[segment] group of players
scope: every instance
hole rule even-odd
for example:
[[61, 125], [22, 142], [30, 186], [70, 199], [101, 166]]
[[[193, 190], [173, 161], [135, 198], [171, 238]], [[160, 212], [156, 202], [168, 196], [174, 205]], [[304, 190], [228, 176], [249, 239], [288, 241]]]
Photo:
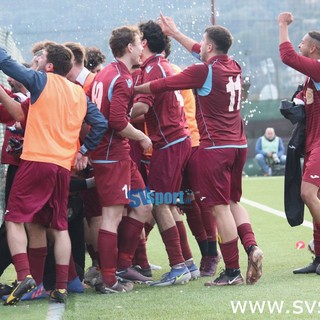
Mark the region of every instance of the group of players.
[[[0, 49], [0, 68], [10, 77], [23, 84], [31, 95], [26, 106], [15, 100], [4, 89], [0, 88], [0, 99], [11, 121], [19, 121], [24, 131], [24, 145], [8, 200], [5, 218], [8, 242], [18, 281], [12, 292], [5, 298], [5, 305], [14, 304], [43, 286], [48, 241], [53, 249], [55, 264], [55, 283], [50, 294], [52, 301], [65, 302], [73, 280], [80, 276], [74, 268], [80, 262], [74, 258], [77, 250], [71, 249], [67, 220], [68, 196], [80, 193], [81, 203], [87, 223], [85, 227], [86, 243], [93, 265], [84, 279], [102, 293], [131, 292], [134, 281], [156, 287], [186, 283], [201, 276], [214, 276], [221, 255], [225, 265], [224, 272], [204, 284], [208, 286], [227, 286], [245, 283], [254, 284], [261, 278], [263, 253], [257, 245], [248, 214], [240, 204], [242, 171], [246, 159], [247, 145], [241, 111], [242, 74], [240, 65], [228, 55], [233, 37], [225, 27], [216, 25], [206, 28], [200, 44], [189, 38], [178, 29], [171, 18], [160, 15], [158, 21], [150, 21], [134, 26], [124, 26], [112, 30], [109, 44], [115, 59], [94, 76], [83, 66], [83, 51], [77, 43], [58, 44], [51, 42], [42, 42], [42, 47], [34, 52], [35, 68], [26, 68], [13, 61], [4, 50]], [[146, 252], [146, 239], [156, 222], [169, 259], [170, 270], [159, 280], [153, 279]], [[169, 62], [170, 46], [169, 36], [176, 40], [201, 61], [181, 71]], [[160, 203], [152, 207], [147, 190], [158, 193], [175, 193], [186, 190], [180, 205]], [[279, 15], [281, 56], [286, 63], [286, 51], [293, 53], [285, 28], [293, 21], [290, 13]], [[199, 268], [195, 265], [180, 211], [185, 212], [189, 226], [199, 245], [202, 257]], [[314, 199], [310, 196], [317, 187], [305, 177], [303, 184], [303, 199], [313, 212]], [[249, 258], [245, 281], [240, 271], [238, 241], [239, 237]], [[312, 104], [310, 96], [314, 82], [306, 82], [306, 103]], [[129, 191], [139, 198], [138, 205], [130, 206]], [[305, 43], [301, 51], [303, 59], [312, 59]], [[313, 32], [304, 41], [320, 41]], [[304, 168], [311, 164], [313, 147]], [[70, 217], [77, 209], [69, 204]], [[315, 227], [319, 223], [315, 214]], [[220, 253], [217, 248], [217, 237], [219, 243]]]

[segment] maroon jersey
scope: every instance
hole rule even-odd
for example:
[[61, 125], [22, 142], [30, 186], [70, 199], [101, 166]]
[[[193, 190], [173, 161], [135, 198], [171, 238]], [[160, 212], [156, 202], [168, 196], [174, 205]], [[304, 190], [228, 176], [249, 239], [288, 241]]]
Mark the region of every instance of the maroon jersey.
[[[302, 96], [305, 104], [306, 120], [306, 138], [305, 151], [306, 153], [320, 146], [320, 74], [320, 61], [303, 56], [295, 52], [294, 48], [290, 42], [285, 42], [280, 45], [280, 53], [281, 59], [285, 64], [306, 75], [307, 77], [303, 87]], [[300, 94], [299, 98], [301, 98]]]
[[[196, 88], [196, 118], [200, 136], [200, 148], [230, 147], [243, 148], [247, 147], [243, 121], [240, 110], [241, 98], [241, 68], [236, 61], [232, 60], [228, 55], [217, 55], [205, 63], [201, 63], [195, 64], [187, 68], [177, 75], [153, 82], [150, 87], [153, 93], [157, 93], [169, 90]], [[200, 47], [197, 43], [192, 50], [199, 52]]]
[[[145, 114], [145, 118], [148, 134], [156, 150], [189, 135], [189, 131], [185, 129], [185, 121], [183, 109], [183, 99], [179, 91], [171, 92], [163, 92], [160, 94], [139, 95], [136, 101], [146, 103], [149, 107], [149, 111]], [[161, 55], [161, 54], [157, 54], [148, 58], [141, 67], [142, 68], [141, 83], [145, 83], [157, 79], [166, 78], [166, 77], [174, 74], [173, 70], [167, 60]]]
[[96, 76], [92, 86], [90, 96], [92, 101], [96, 103], [101, 112], [109, 122], [108, 129], [96, 150], [90, 153], [90, 156], [93, 162], [106, 163], [110, 161], [129, 160], [130, 158], [130, 147], [127, 139], [120, 136], [117, 132], [122, 131], [130, 121], [128, 115], [133, 103], [133, 81], [130, 73], [126, 66], [120, 61], [116, 60], [109, 64], [100, 72]]

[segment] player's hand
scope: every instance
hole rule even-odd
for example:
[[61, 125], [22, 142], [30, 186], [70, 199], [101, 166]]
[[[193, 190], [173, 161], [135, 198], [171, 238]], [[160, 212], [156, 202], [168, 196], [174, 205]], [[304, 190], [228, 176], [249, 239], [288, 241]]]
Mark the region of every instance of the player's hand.
[[152, 143], [149, 137], [145, 135], [144, 134], [144, 138], [140, 140], [139, 139], [139, 143], [143, 150], [146, 152], [150, 150], [152, 146]]
[[164, 34], [165, 34], [168, 36], [172, 36], [179, 31], [174, 21], [171, 17], [168, 17], [164, 16], [160, 11], [160, 17], [158, 18], [158, 22]]
[[293, 21], [293, 16], [291, 12], [282, 12], [278, 17], [278, 23], [281, 24], [285, 24], [290, 25]]
[[88, 157], [83, 155], [79, 152], [78, 152], [75, 160], [75, 164], [74, 166], [77, 171], [79, 171], [83, 170], [87, 167], [88, 161]]

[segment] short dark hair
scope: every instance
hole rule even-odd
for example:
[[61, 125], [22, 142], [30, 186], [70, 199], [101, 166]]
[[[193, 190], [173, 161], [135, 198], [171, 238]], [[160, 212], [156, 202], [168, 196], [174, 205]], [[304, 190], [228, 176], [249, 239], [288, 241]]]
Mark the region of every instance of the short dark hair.
[[106, 59], [106, 57], [99, 48], [95, 47], [86, 47], [85, 49], [86, 53], [85, 58], [85, 67], [91, 71], [95, 69], [98, 65], [105, 63]]
[[85, 55], [85, 49], [80, 43], [72, 42], [67, 42], [63, 44], [71, 50], [74, 56], [74, 60], [77, 65], [81, 65], [84, 63]]
[[140, 23], [139, 28], [143, 35], [142, 39], [148, 40], [147, 41], [149, 50], [154, 53], [162, 53], [165, 49], [168, 37], [164, 34], [159, 24], [151, 20], [149, 20], [149, 21], [145, 23]]
[[318, 31], [309, 31], [308, 34], [311, 38], [315, 40], [320, 42], [320, 32]]
[[166, 43], [164, 51], [165, 51], [165, 58], [167, 59], [171, 53], [171, 39], [168, 37], [166, 37]]
[[227, 28], [221, 26], [215, 25], [216, 26], [211, 26], [207, 28], [206, 28], [205, 32], [207, 35], [208, 39], [212, 41], [216, 46], [216, 50], [222, 52], [226, 54], [230, 48], [232, 44], [233, 40], [233, 38], [230, 32]]
[[53, 44], [56, 43], [56, 42], [48, 40], [46, 40], [37, 42], [35, 44], [34, 43], [31, 49], [31, 52], [33, 56], [37, 56], [41, 55], [46, 45], [50, 44], [49, 43]]
[[127, 48], [128, 44], [132, 43], [133, 45], [136, 35], [141, 36], [140, 32], [138, 27], [134, 26], [123, 26], [113, 30], [109, 41], [109, 44], [114, 57], [118, 57], [118, 58], [122, 57], [125, 53], [125, 49]]
[[71, 50], [65, 46], [60, 44], [50, 42], [46, 45], [44, 49], [47, 53], [47, 61], [48, 63], [52, 63], [54, 67], [53, 72], [62, 76], [66, 76], [70, 71], [73, 65], [73, 54]]

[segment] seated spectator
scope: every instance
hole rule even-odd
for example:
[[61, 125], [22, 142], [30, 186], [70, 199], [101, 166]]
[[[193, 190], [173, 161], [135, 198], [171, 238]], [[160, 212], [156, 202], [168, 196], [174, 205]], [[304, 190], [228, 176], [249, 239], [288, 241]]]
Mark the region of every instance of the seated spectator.
[[276, 165], [280, 164], [284, 165], [286, 161], [286, 155], [284, 155], [284, 145], [282, 140], [280, 137], [276, 136], [274, 128], [268, 127], [270, 128], [266, 128], [264, 136], [259, 137], [256, 143], [256, 154], [255, 158], [263, 171], [264, 176], [272, 176], [272, 168]]

